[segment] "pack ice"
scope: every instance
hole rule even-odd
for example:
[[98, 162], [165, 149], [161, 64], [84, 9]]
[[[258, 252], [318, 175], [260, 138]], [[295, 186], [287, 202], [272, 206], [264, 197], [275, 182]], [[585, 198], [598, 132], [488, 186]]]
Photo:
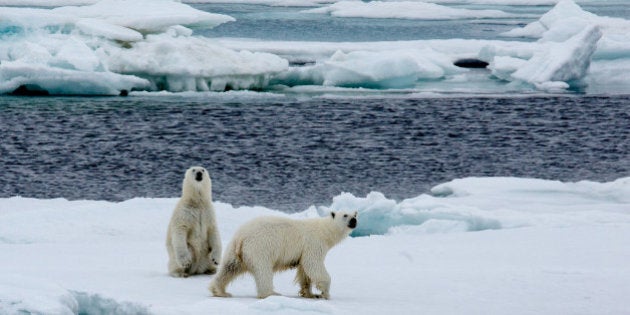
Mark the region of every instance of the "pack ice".
[[[171, 0], [104, 0], [88, 5], [43, 9], [4, 7], [0, 9], [0, 94], [29, 91], [54, 94], [94, 94], [115, 95], [123, 91], [222, 91], [236, 89], [282, 91], [335, 88], [365, 88], [379, 91], [405, 89], [414, 92], [526, 92], [537, 91], [560, 92], [579, 88], [589, 93], [628, 93], [630, 83], [624, 76], [630, 69], [630, 20], [602, 17], [585, 11], [571, 0], [560, 0], [550, 11], [531, 23], [502, 34], [504, 40], [455, 39], [369, 42], [327, 42], [269, 41], [203, 37], [192, 34], [195, 29], [210, 28], [235, 20], [229, 16], [205, 12]], [[456, 10], [457, 15], [443, 5], [401, 2], [363, 4], [359, 1], [343, 1], [303, 12], [308, 13], [332, 13], [343, 7], [343, 15], [364, 18], [423, 18], [435, 16], [445, 19], [488, 19], [488, 10]], [[482, 76], [472, 70], [456, 67], [453, 63], [463, 58], [476, 58], [490, 64]], [[402, 16], [388, 14], [407, 7], [424, 9], [421, 15]], [[491, 17], [513, 18], [498, 11], [491, 11]], [[381, 10], [379, 6], [387, 6], [388, 10]]]

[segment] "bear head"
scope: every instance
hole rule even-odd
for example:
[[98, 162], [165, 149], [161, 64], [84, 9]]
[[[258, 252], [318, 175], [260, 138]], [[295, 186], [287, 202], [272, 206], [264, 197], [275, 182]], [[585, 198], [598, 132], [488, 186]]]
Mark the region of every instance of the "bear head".
[[186, 171], [182, 186], [184, 195], [190, 195], [194, 192], [204, 194], [204, 193], [211, 194], [211, 179], [209, 173], [205, 168], [198, 166], [193, 166]]
[[334, 212], [334, 211], [330, 214], [333, 221], [341, 228], [345, 230], [347, 229], [348, 233], [352, 231], [356, 227], [358, 223], [357, 219], [358, 215], [358, 211], [350, 212], [346, 212], [340, 211]]

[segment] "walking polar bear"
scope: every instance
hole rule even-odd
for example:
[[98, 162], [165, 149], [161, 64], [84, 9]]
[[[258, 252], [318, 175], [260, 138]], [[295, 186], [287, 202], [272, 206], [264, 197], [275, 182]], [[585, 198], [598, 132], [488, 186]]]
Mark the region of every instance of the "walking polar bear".
[[[210, 283], [209, 289], [214, 296], [221, 297], [228, 297], [232, 296], [225, 291], [228, 284], [236, 277], [246, 272], [250, 272], [255, 278], [258, 298], [263, 298], [273, 295], [278, 295], [273, 288], [273, 273], [294, 268], [298, 268], [295, 280], [300, 286], [299, 296], [310, 298], [329, 298], [330, 277], [324, 265], [326, 253], [334, 246], [344, 239], [357, 225], [357, 212], [352, 213], [342, 212], [331, 212], [330, 216], [303, 220], [296, 220], [279, 217], [260, 217], [246, 223], [237, 230], [226, 251], [217, 274]], [[313, 284], [321, 293], [314, 295], [310, 289]]]
[[191, 167], [186, 171], [182, 186], [182, 195], [173, 212], [168, 228], [166, 245], [169, 257], [168, 268], [170, 275], [176, 277], [185, 277], [196, 274], [214, 274], [220, 261], [222, 248], [213, 205], [211, 191], [211, 179], [207, 170], [202, 167]]

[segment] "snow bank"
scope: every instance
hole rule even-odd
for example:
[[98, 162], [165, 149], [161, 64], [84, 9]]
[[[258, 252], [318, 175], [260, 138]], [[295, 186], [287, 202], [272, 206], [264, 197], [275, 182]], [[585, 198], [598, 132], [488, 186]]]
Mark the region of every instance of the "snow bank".
[[338, 17], [384, 18], [418, 19], [425, 20], [471, 19], [474, 18], [504, 18], [514, 16], [499, 10], [473, 10], [469, 9], [453, 8], [431, 3], [410, 1], [395, 1], [391, 2], [377, 1], [366, 2], [358, 1], [340, 1], [324, 7], [303, 11], [307, 13], [317, 13], [328, 14]]
[[201, 91], [235, 89], [252, 89], [264, 87], [269, 76], [287, 68], [287, 61], [270, 54], [235, 51], [219, 46], [209, 39], [192, 35], [194, 29], [208, 28], [234, 20], [228, 16], [203, 12], [181, 3], [168, 0], [141, 0], [137, 1], [103, 0], [93, 5], [61, 7], [52, 9], [4, 8], [0, 10], [0, 70], [0, 93], [10, 93], [18, 89], [44, 90], [52, 94], [95, 94], [118, 95], [121, 91], [142, 90]]

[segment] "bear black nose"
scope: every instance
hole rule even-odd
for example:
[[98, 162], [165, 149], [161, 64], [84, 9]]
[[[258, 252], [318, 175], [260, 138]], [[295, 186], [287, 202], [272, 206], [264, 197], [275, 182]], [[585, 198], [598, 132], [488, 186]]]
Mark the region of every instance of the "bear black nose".
[[195, 181], [202, 181], [203, 179], [203, 173], [201, 172], [197, 172], [196, 175], [195, 179], [197, 180]]
[[355, 218], [351, 218], [353, 219], [350, 219], [348, 226], [348, 227], [353, 228], [355, 228], [357, 225], [357, 219]]

